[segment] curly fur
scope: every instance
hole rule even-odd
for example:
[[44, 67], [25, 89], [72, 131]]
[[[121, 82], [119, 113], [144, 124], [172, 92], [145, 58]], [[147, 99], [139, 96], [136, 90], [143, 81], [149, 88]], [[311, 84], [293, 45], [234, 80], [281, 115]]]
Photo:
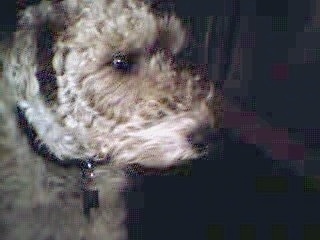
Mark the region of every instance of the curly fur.
[[[125, 222], [125, 209], [119, 193], [126, 185], [126, 178], [122, 169], [131, 164], [154, 168], [167, 168], [201, 156], [206, 153], [194, 148], [187, 137], [194, 133], [205, 134], [198, 130], [203, 126], [216, 127], [220, 122], [215, 106], [213, 88], [207, 81], [186, 69], [179, 72], [172, 59], [185, 45], [185, 32], [179, 20], [173, 15], [154, 14], [148, 5], [136, 0], [76, 0], [63, 1], [43, 1], [38, 5], [29, 7], [21, 13], [18, 29], [14, 36], [14, 41], [3, 62], [3, 79], [1, 89], [5, 89], [0, 96], [0, 119], [5, 123], [0, 129], [0, 152], [3, 159], [1, 169], [1, 178], [7, 181], [1, 195], [13, 201], [8, 201], [3, 197], [3, 211], [5, 217], [0, 224], [5, 227], [8, 239], [82, 239], [126, 239]], [[81, 214], [77, 171], [62, 168], [44, 160], [31, 149], [25, 137], [21, 137], [13, 111], [16, 105], [23, 110], [28, 123], [35, 131], [38, 139], [53, 154], [62, 161], [91, 158], [98, 162], [109, 159], [109, 163], [96, 170], [96, 183], [100, 190], [101, 205], [99, 209], [93, 211], [94, 223], [86, 223]], [[128, 56], [132, 62], [132, 70], [125, 72], [114, 68], [112, 61], [117, 52]], [[48, 29], [55, 44], [51, 52], [44, 49], [48, 46], [39, 44], [39, 39]], [[47, 77], [48, 87], [41, 85], [38, 74], [42, 72], [51, 72], [56, 77], [56, 84]]]

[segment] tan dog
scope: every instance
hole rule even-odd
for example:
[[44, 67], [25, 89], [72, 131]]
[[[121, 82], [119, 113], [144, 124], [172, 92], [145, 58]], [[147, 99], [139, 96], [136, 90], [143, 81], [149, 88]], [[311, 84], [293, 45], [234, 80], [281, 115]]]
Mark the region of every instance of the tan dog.
[[[0, 177], [4, 180], [1, 187], [1, 224], [5, 230], [5, 239], [127, 239], [125, 224], [126, 210], [120, 193], [127, 185], [124, 169], [128, 166], [137, 165], [148, 168], [162, 169], [181, 164], [205, 155], [208, 135], [211, 129], [218, 126], [220, 122], [219, 107], [216, 106], [213, 86], [200, 76], [192, 74], [188, 69], [179, 70], [172, 58], [185, 46], [185, 31], [176, 16], [155, 14], [148, 5], [136, 0], [66, 0], [52, 2], [44, 1], [38, 5], [27, 8], [20, 16], [18, 31], [14, 34], [14, 40], [3, 63], [3, 77], [0, 88], [0, 145], [1, 163]], [[89, 224], [83, 215], [80, 178], [78, 168], [64, 168], [47, 160], [45, 155], [39, 155], [35, 149], [45, 149], [47, 156], [54, 156], [55, 160], [63, 164], [90, 159], [99, 165], [93, 172], [89, 171], [89, 178], [94, 179], [94, 188], [99, 189], [99, 208], [91, 209]], [[22, 136], [17, 122], [32, 130], [28, 137]], [[13, 112], [17, 106], [20, 112], [17, 119]]]

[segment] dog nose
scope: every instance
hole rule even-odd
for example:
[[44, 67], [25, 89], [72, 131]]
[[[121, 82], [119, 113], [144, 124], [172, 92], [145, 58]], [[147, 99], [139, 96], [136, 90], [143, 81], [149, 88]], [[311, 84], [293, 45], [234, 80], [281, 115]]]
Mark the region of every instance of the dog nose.
[[216, 139], [218, 135], [218, 131], [217, 130], [212, 128], [209, 124], [202, 124], [191, 132], [187, 137], [188, 142], [198, 151], [201, 152], [207, 149], [208, 146]]

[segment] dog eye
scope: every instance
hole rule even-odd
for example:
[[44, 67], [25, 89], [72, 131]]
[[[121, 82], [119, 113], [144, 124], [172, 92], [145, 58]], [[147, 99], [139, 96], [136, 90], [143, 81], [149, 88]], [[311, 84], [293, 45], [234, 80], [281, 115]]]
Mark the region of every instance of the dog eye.
[[118, 53], [113, 56], [112, 64], [114, 68], [119, 70], [126, 71], [130, 70], [131, 65], [129, 61], [127, 56], [123, 54], [119, 53]]

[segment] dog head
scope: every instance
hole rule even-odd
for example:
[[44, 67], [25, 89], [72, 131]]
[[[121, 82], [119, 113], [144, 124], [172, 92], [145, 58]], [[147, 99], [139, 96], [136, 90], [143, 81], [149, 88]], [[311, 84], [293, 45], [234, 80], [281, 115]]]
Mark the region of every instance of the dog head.
[[[173, 15], [157, 14], [145, 3], [135, 0], [98, 0], [94, 1], [80, 0], [66, 0], [57, 2], [43, 2], [39, 5], [28, 8], [22, 13], [12, 50], [8, 57], [6, 75], [16, 91], [18, 105], [25, 110], [28, 122], [34, 127], [41, 141], [55, 154], [61, 158], [69, 157], [82, 158], [92, 155], [97, 161], [108, 158], [115, 164], [120, 165], [137, 164], [148, 167], [167, 167], [202, 156], [205, 152], [213, 128], [220, 124], [215, 111], [216, 105], [213, 84], [187, 68], [181, 69], [174, 61], [175, 57], [185, 45], [186, 33], [179, 19]], [[52, 133], [44, 134], [49, 125]]]

